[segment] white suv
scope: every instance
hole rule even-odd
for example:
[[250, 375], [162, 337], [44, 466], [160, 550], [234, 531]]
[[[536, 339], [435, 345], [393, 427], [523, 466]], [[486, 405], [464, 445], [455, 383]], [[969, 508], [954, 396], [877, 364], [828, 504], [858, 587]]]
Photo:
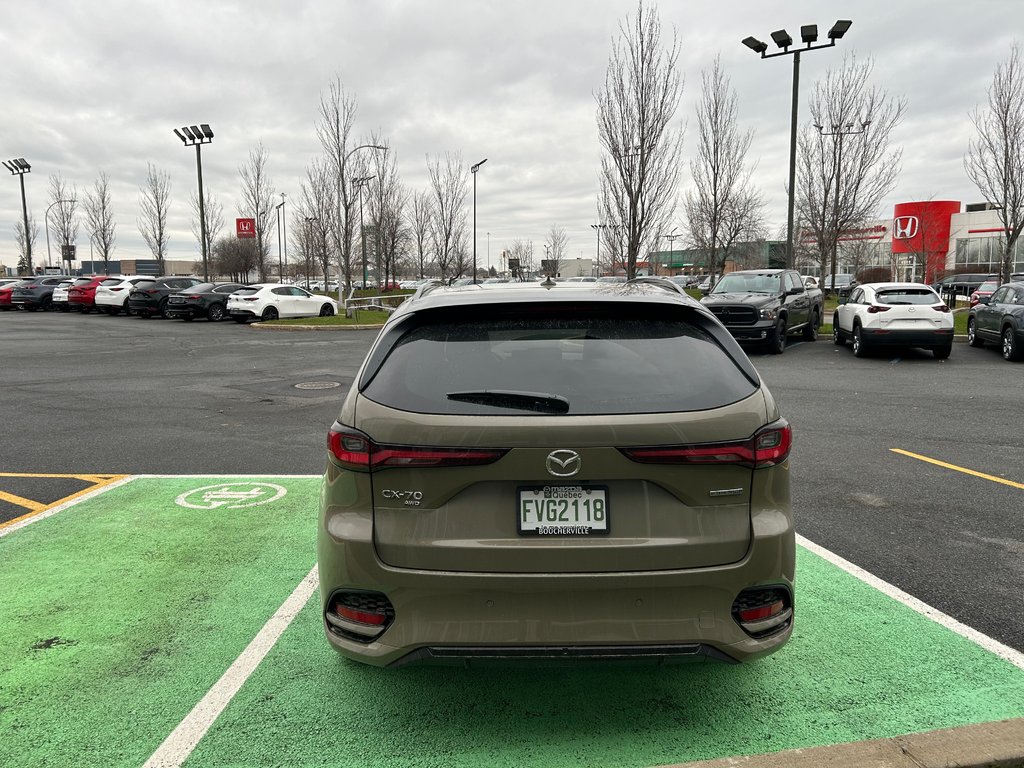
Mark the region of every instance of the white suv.
[[138, 275], [123, 275], [121, 276], [112, 276], [102, 281], [96, 288], [94, 302], [97, 312], [105, 312], [114, 317], [123, 310], [126, 315], [130, 314], [128, 303], [128, 295], [137, 282], [151, 278]]
[[235, 292], [228, 299], [226, 307], [228, 313], [236, 322], [243, 323], [253, 320], [274, 320], [280, 318], [331, 316], [337, 313], [338, 305], [336, 301], [326, 296], [312, 294], [297, 286], [278, 283], [254, 284]]
[[879, 347], [921, 347], [931, 349], [935, 358], [944, 360], [951, 354], [954, 331], [954, 321], [950, 308], [930, 286], [918, 283], [887, 282], [862, 284], [854, 288], [846, 301], [842, 299], [833, 316], [833, 342], [844, 347], [848, 340], [852, 342], [854, 354], [858, 357], [865, 357], [871, 349]]

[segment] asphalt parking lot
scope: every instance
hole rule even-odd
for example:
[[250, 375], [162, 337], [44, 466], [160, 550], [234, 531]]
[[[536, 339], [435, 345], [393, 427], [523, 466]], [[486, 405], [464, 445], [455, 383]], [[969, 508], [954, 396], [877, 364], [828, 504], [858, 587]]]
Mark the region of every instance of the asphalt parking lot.
[[[272, 753], [282, 765], [407, 765], [410, 748], [427, 748], [422, 765], [524, 764], [599, 764], [646, 765], [867, 738], [1024, 715], [1021, 669], [852, 579], [810, 545], [817, 545], [1011, 649], [1024, 652], [1024, 622], [1014, 600], [1024, 586], [1020, 511], [1024, 506], [1024, 439], [1016, 421], [1024, 393], [1024, 365], [1007, 364], [994, 352], [958, 344], [947, 362], [916, 352], [862, 360], [826, 341], [795, 343], [779, 357], [751, 354], [794, 429], [793, 495], [801, 548], [797, 590], [807, 617], [790, 647], [749, 670], [711, 667], [632, 676], [629, 683], [603, 669], [535, 676], [474, 672], [465, 678], [426, 669], [394, 680], [339, 661], [320, 638], [314, 602], [299, 606], [277, 645], [189, 759], [188, 765], [251, 764]], [[41, 743], [31, 755], [65, 763], [84, 749], [99, 764], [141, 765], [227, 667], [311, 569], [316, 477], [324, 463], [324, 438], [374, 331], [270, 333], [236, 325], [5, 312], [0, 318], [4, 429], [0, 449], [0, 525], [24, 515], [58, 513], [0, 540], [17, 584], [13, 624], [0, 622], [0, 647], [32, 641], [0, 663], [0, 721], [21, 735], [0, 762], [10, 763], [28, 743]], [[251, 480], [252, 474], [288, 490], [287, 502], [258, 517], [196, 515], [175, 501], [200, 487]], [[89, 585], [70, 638], [50, 628], [74, 601], [58, 592], [69, 574], [54, 563], [76, 568], [76, 583]], [[105, 685], [122, 693], [114, 717], [94, 692]], [[140, 597], [173, 576], [174, 593], [154, 602]], [[697, 698], [728, 714], [711, 728]], [[780, 691], [799, 693], [805, 709], [781, 706]], [[452, 725], [446, 739], [431, 734], [430, 723]], [[391, 702], [368, 714], [353, 701]], [[127, 575], [141, 580], [136, 591], [118, 592]], [[132, 740], [117, 739], [126, 718], [133, 720]], [[81, 691], [68, 692], [66, 674], [74, 669]], [[66, 707], [84, 714], [76, 721], [58, 714]], [[85, 499], [63, 511], [63, 498]]]

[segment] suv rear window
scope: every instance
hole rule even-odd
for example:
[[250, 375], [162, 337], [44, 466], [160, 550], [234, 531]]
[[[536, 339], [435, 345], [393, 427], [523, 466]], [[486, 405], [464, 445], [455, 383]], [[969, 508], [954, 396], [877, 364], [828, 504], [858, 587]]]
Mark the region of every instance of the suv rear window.
[[[391, 408], [424, 413], [480, 415], [595, 414], [624, 414], [692, 411], [721, 407], [751, 396], [757, 388], [720, 345], [700, 327], [680, 318], [680, 313], [654, 312], [618, 304], [609, 312], [588, 309], [537, 313], [533, 308], [526, 317], [479, 317], [469, 322], [433, 322], [412, 328], [398, 340], [362, 392], [368, 398]], [[529, 407], [533, 395], [552, 407]]]
[[879, 291], [876, 297], [878, 303], [889, 305], [929, 305], [942, 303], [933, 291], [926, 289], [902, 288]]

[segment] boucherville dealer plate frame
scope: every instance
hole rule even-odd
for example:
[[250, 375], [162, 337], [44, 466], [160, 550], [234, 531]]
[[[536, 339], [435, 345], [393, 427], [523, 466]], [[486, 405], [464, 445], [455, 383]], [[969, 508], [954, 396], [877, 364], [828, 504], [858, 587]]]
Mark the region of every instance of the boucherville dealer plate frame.
[[[542, 536], [579, 537], [606, 536], [610, 533], [609, 490], [606, 485], [594, 484], [577, 484], [573, 485], [519, 485], [516, 490], [516, 520], [518, 533], [523, 536]], [[531, 513], [524, 514], [525, 504], [533, 507], [532, 513], [537, 520], [525, 520]]]

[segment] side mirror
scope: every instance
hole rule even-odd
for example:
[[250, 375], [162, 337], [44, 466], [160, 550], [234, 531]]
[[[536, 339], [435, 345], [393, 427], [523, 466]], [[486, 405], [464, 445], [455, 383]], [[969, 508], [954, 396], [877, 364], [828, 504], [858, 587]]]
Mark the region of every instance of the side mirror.
[[706, 296], [710, 294], [710, 289], [708, 288], [700, 288], [699, 290], [702, 295]]
[[791, 295], [799, 295], [804, 294], [806, 289], [797, 287], [789, 289], [788, 294]]
[[989, 305], [990, 303], [991, 297], [989, 296], [985, 296], [983, 297], [979, 297], [978, 303], [980, 304]]
[[841, 296], [838, 301], [839, 306], [840, 305], [846, 305], [848, 302], [848, 297], [844, 296]]

